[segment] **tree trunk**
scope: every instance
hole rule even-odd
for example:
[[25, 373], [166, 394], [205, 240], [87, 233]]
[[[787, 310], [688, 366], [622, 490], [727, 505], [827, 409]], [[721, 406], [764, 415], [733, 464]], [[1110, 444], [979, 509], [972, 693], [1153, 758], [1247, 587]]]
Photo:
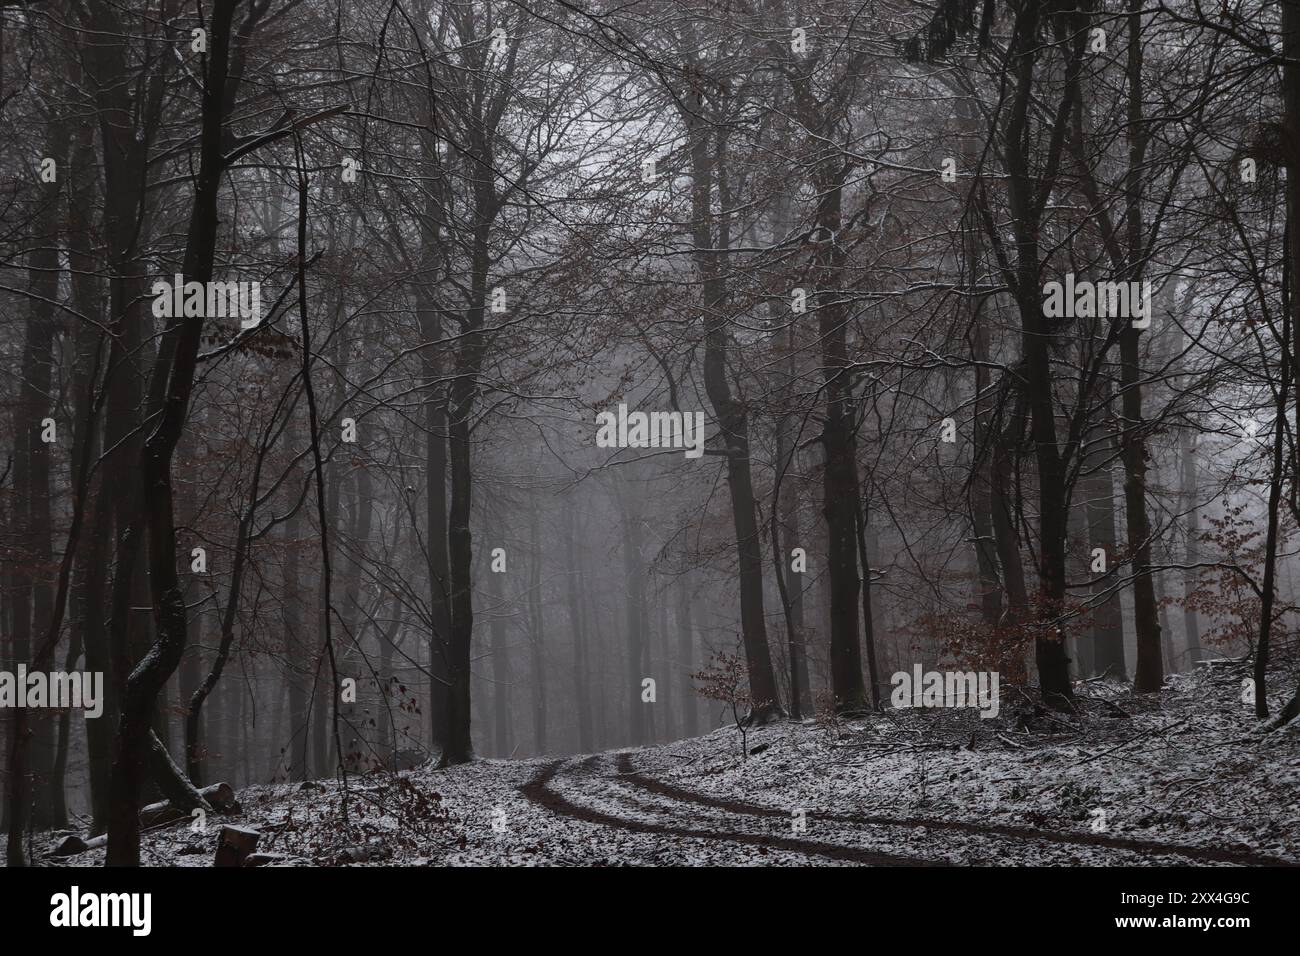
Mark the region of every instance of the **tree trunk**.
[[675, 716], [673, 701], [676, 668], [668, 666], [673, 658], [670, 648], [668, 621], [668, 603], [665, 590], [661, 590], [656, 594], [657, 613], [656, 643], [661, 652], [659, 658], [659, 666], [654, 670], [662, 675], [659, 699], [659, 712], [662, 716], [662, 728], [663, 740], [672, 741], [677, 739], [674, 723]]
[[[180, 661], [187, 639], [187, 612], [178, 574], [171, 474], [172, 457], [184, 425], [195, 375], [203, 318], [172, 319], [161, 340], [150, 383], [150, 410], [158, 422], [143, 446], [139, 486], [144, 490], [150, 581], [157, 635], [152, 649], [128, 677], [119, 720], [118, 746], [112, 774], [107, 862], [111, 865], [139, 865], [139, 800], [150, 749], [149, 737], [156, 699]], [[231, 93], [228, 72], [234, 0], [216, 0], [210, 23], [210, 50], [202, 93], [204, 111], [196, 187], [182, 271], [188, 280], [208, 282], [212, 275], [218, 223], [217, 196], [224, 171], [223, 130]]]
[[861, 498], [857, 501], [856, 530], [859, 563], [862, 569], [861, 595], [863, 619], [863, 640], [867, 653], [867, 669], [870, 692], [870, 703], [873, 710], [880, 709], [882, 688], [889, 685], [881, 683], [877, 662], [871, 594], [870, 564], [867, 543], [867, 513], [865, 500]]
[[1007, 399], [1012, 403], [1005, 428], [993, 435], [993, 442], [990, 481], [990, 507], [995, 546], [1002, 571], [1003, 587], [1006, 599], [1004, 613], [1006, 624], [1023, 625], [1029, 612], [1027, 588], [1021, 555], [1015, 503], [1017, 495], [1014, 455], [1024, 429], [1024, 394], [1016, 385], [1009, 385]]
[[513, 738], [511, 723], [510, 691], [511, 687], [511, 671], [508, 648], [504, 592], [501, 579], [503, 574], [489, 570], [487, 574], [487, 591], [490, 602], [490, 648], [493, 689], [493, 705], [494, 755], [499, 758], [510, 757]]
[[[59, 298], [61, 191], [59, 183], [40, 184], [39, 206], [32, 227], [36, 245], [27, 258], [29, 306], [15, 420], [17, 439], [14, 460], [15, 521], [18, 556], [13, 572], [14, 596], [12, 626], [12, 647], [16, 661], [30, 662], [35, 649], [33, 637], [44, 633], [52, 616], [54, 593], [48, 575], [53, 553], [50, 483], [52, 444], [43, 440], [44, 421], [56, 417], [57, 409], [51, 402], [56, 329], [64, 323], [56, 319], [54, 304]], [[26, 715], [30, 736], [18, 742], [28, 750], [23, 761], [30, 775], [31, 806], [27, 817], [32, 828], [43, 829], [67, 824], [67, 813], [62, 789], [53, 787], [57, 722], [51, 711], [37, 710]], [[47, 125], [46, 155], [54, 157], [60, 168], [67, 164], [70, 124], [52, 116]], [[9, 813], [25, 813], [24, 808], [9, 807]], [[66, 433], [57, 443], [67, 443]], [[66, 430], [66, 421], [55, 426]]]
[[476, 253], [472, 279], [471, 308], [467, 314], [456, 363], [456, 376], [451, 386], [449, 452], [451, 491], [448, 523], [451, 635], [448, 657], [449, 679], [447, 696], [446, 735], [441, 765], [445, 766], [468, 762], [473, 756], [470, 728], [470, 699], [471, 687], [470, 652], [473, 628], [471, 507], [472, 501], [472, 478], [470, 426], [478, 389], [478, 377], [486, 346], [483, 328], [488, 260], [486, 223], [476, 233]]
[[[296, 507], [283, 524], [284, 556], [282, 577], [284, 590], [280, 621], [288, 656], [287, 687], [289, 718], [288, 763], [288, 780], [303, 781], [309, 778], [310, 728], [309, 700], [315, 677], [311, 664], [315, 656], [303, 631], [303, 592], [301, 564], [301, 507]], [[296, 430], [290, 425], [286, 430], [286, 450], [291, 452], [298, 444]], [[299, 482], [289, 481], [289, 487], [295, 495]]]
[[687, 676], [682, 695], [683, 719], [683, 732], [686, 737], [694, 737], [699, 731], [698, 710], [698, 699], [691, 677], [695, 670], [694, 633], [692, 618], [692, 597], [685, 572], [678, 579], [677, 617], [679, 666]]
[[529, 503], [530, 549], [530, 571], [528, 597], [528, 622], [530, 647], [534, 750], [536, 756], [547, 752], [547, 717], [546, 674], [544, 644], [544, 614], [542, 596], [542, 552], [538, 503], [534, 497]]
[[742, 632], [752, 705], [751, 720], [759, 724], [782, 713], [767, 639], [763, 593], [762, 560], [751, 473], [748, 413], [744, 402], [733, 397], [726, 367], [726, 355], [729, 344], [727, 325], [727, 284], [721, 268], [730, 243], [726, 218], [727, 188], [719, 177], [718, 186], [723, 208], [715, 244], [711, 193], [725, 163], [725, 140], [720, 137], [716, 157], [710, 149], [710, 132], [703, 118], [704, 100], [697, 92], [683, 116], [688, 130], [692, 172], [692, 217], [697, 269], [702, 280], [705, 344], [703, 375], [705, 390], [714, 410], [726, 450], [727, 478], [737, 550]]
[[[1082, 468], [1081, 486], [1085, 501], [1090, 551], [1100, 548], [1104, 551], [1108, 573], [1099, 576], [1091, 572], [1093, 600], [1098, 601], [1093, 610], [1093, 672], [1122, 680], [1127, 677], [1124, 649], [1124, 629], [1117, 578], [1118, 558], [1114, 493], [1111, 459], [1114, 451], [1114, 440], [1104, 420], [1094, 422]], [[1103, 379], [1103, 391], [1097, 402], [1101, 409], [1108, 409], [1111, 400], [1109, 383]]]
[[857, 470], [855, 426], [848, 368], [847, 327], [850, 319], [842, 290], [846, 253], [839, 240], [842, 223], [843, 182], [849, 171], [846, 163], [837, 171], [824, 162], [818, 169], [814, 181], [819, 194], [815, 259], [820, 287], [816, 294], [822, 357], [824, 408], [821, 440], [825, 457], [823, 472], [823, 510], [828, 538], [827, 569], [830, 591], [830, 656], [832, 691], [838, 712], [861, 711], [875, 700], [875, 687], [869, 697], [863, 682], [861, 646], [858, 629], [860, 492]]
[[[448, 551], [447, 478], [447, 423], [445, 395], [439, 383], [440, 354], [427, 345], [422, 354], [424, 378], [428, 392], [425, 398], [426, 520], [425, 544], [430, 598], [430, 624], [429, 645], [431, 686], [429, 712], [431, 748], [440, 755], [445, 745], [446, 735], [449, 639], [451, 630]], [[417, 293], [417, 306], [423, 337], [426, 343], [440, 342], [442, 336], [441, 321], [427, 294]]]
[[1188, 663], [1193, 669], [1201, 660], [1200, 626], [1197, 609], [1192, 602], [1199, 578], [1199, 570], [1195, 567], [1200, 561], [1199, 487], [1196, 458], [1197, 454], [1191, 429], [1179, 429], [1181, 494], [1182, 506], [1184, 510], [1185, 546], [1184, 564], [1188, 567], [1183, 573], [1183, 616]]
[[590, 753], [594, 746], [589, 682], [591, 675], [589, 666], [584, 612], [579, 599], [579, 569], [575, 553], [574, 532], [575, 519], [572, 498], [566, 494], [563, 509], [563, 533], [568, 574], [567, 595], [567, 610], [573, 638], [573, 664], [572, 673], [577, 714], [578, 744], [580, 752]]
[[633, 744], [645, 745], [651, 742], [647, 706], [642, 697], [643, 679], [654, 676], [646, 671], [646, 612], [644, 591], [645, 567], [642, 553], [643, 541], [640, 512], [635, 503], [628, 502], [631, 497], [621, 481], [616, 488], [617, 499], [622, 521], [622, 545], [624, 572], [625, 624], [627, 633], [626, 684], [628, 705], [630, 738]]
[[[1021, 322], [1022, 377], [1037, 468], [1039, 500], [1039, 606], [1034, 637], [1035, 660], [1043, 699], [1051, 706], [1066, 709], [1073, 694], [1064, 639], [1059, 620], [1064, 611], [1068, 506], [1067, 468], [1057, 439], [1052, 367], [1049, 346], [1052, 331], [1044, 320], [1041, 303], [1039, 230], [1047, 194], [1028, 165], [1029, 123], [1042, 8], [1031, 5], [1018, 10], [1009, 57], [1013, 87], [1005, 135], [1008, 195], [1016, 250], [1014, 295]], [[1066, 91], [1060, 115], [1068, 115], [1083, 55], [1086, 32], [1072, 39], [1066, 74]], [[1059, 157], [1061, 145], [1057, 139], [1044, 165], [1051, 170]]]
[[[993, 527], [993, 497], [992, 484], [994, 449], [999, 437], [992, 425], [989, 373], [985, 363], [989, 361], [987, 337], [979, 311], [975, 314], [972, 344], [976, 395], [974, 456], [969, 505], [976, 558], [978, 598], [982, 623], [992, 629], [1000, 624], [1003, 612], [1002, 583], [998, 574], [998, 546]], [[973, 250], [969, 255], [974, 260]]]

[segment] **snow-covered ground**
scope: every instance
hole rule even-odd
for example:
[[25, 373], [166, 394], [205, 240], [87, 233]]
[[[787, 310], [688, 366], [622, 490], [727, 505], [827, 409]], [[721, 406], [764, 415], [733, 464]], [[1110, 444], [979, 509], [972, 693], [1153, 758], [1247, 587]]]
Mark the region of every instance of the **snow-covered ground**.
[[[732, 728], [674, 744], [578, 757], [510, 761], [486, 760], [440, 772], [428, 766], [395, 776], [353, 778], [345, 825], [335, 782], [244, 788], [239, 816], [210, 818], [204, 829], [184, 822], [146, 833], [142, 860], [149, 865], [211, 866], [218, 826], [230, 824], [257, 830], [266, 863], [345, 865], [843, 865], [1300, 864], [1300, 730], [1296, 726], [1265, 736], [1240, 696], [1241, 666], [1221, 663], [1170, 679], [1163, 694], [1138, 699], [1123, 685], [1080, 684], [1080, 715], [1066, 718], [1005, 693], [1000, 717], [982, 720], [974, 710], [898, 710], [852, 722], [780, 722], [750, 731], [746, 757]], [[103, 850], [98, 848], [47, 863], [84, 866], [102, 864]]]

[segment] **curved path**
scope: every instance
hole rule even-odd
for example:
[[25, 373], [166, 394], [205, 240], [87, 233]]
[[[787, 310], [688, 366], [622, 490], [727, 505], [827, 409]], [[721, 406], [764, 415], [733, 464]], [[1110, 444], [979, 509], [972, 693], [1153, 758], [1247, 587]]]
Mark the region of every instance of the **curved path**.
[[835, 862], [881, 866], [943, 866], [958, 863], [988, 864], [1008, 859], [1030, 863], [1070, 864], [1081, 848], [1089, 849], [1089, 862], [1118, 864], [1151, 863], [1151, 857], [1162, 857], [1161, 863], [1266, 866], [1295, 866], [1292, 861], [1247, 851], [1193, 846], [1101, 834], [1058, 832], [1001, 824], [982, 824], [942, 818], [904, 817], [808, 812], [807, 825], [817, 833], [795, 832], [789, 810], [691, 791], [636, 770], [631, 754], [623, 752], [612, 762], [600, 755], [549, 762], [536, 777], [519, 788], [523, 797], [556, 815], [671, 841], [706, 841], [724, 851], [726, 844], [754, 846]]

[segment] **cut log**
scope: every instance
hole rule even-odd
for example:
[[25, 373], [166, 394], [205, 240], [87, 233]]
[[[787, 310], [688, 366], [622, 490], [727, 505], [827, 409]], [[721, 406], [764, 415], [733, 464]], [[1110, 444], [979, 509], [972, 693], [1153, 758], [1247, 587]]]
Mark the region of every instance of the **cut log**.
[[246, 859], [255, 851], [260, 838], [260, 832], [252, 829], [230, 826], [222, 826], [219, 831], [214, 866], [219, 867], [237, 867], [243, 865]]
[[235, 792], [228, 783], [221, 782], [201, 789], [199, 793], [214, 810], [221, 811], [226, 811], [236, 804]]
[[228, 783], [219, 783], [194, 791], [193, 797], [187, 795], [180, 805], [171, 800], [150, 804], [143, 808], [140, 813], [141, 826], [147, 828], [164, 825], [193, 817], [193, 809], [203, 809], [207, 812], [237, 813], [241, 809], [233, 790]]
[[149, 828], [166, 825], [189, 817], [190, 813], [183, 809], [177, 807], [167, 801], [147, 805], [140, 812], [140, 823], [142, 828]]
[[288, 858], [285, 854], [265, 852], [253, 852], [244, 860], [243, 867], [253, 867], [275, 865], [283, 864]]

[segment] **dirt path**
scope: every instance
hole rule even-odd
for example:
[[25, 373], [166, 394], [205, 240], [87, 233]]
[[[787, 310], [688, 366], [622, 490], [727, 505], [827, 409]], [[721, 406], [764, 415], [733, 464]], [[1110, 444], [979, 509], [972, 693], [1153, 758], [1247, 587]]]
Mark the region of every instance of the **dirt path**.
[[[629, 753], [619, 753], [613, 766], [604, 765], [601, 756], [551, 762], [532, 780], [519, 788], [523, 797], [557, 815], [630, 832], [678, 840], [696, 840], [762, 847], [841, 862], [881, 866], [951, 866], [947, 856], [954, 852], [972, 862], [991, 863], [1003, 858], [1024, 858], [1026, 850], [1043, 857], [1070, 853], [1072, 848], [1112, 851], [1103, 862], [1123, 863], [1144, 862], [1151, 856], [1175, 857], [1171, 862], [1265, 866], [1295, 866], [1291, 861], [1247, 851], [1201, 847], [1096, 834], [1055, 832], [1002, 824], [981, 824], [941, 818], [808, 813], [808, 822], [817, 826], [822, 840], [791, 834], [791, 811], [687, 790], [638, 771]], [[895, 852], [899, 846], [927, 851], [924, 856]]]
[[[1101, 847], [1144, 853], [1179, 856], [1205, 863], [1224, 863], [1255, 866], [1296, 866], [1292, 861], [1252, 852], [1208, 847], [1192, 847], [1179, 844], [1087, 833], [1065, 833], [999, 824], [984, 825], [947, 819], [922, 817], [889, 817], [816, 813], [815, 819], [852, 825], [889, 826], [911, 829], [923, 827], [929, 830], [953, 831], [969, 834], [994, 836], [1029, 842]], [[735, 800], [728, 800], [683, 789], [637, 772], [629, 753], [619, 753], [618, 770], [622, 779], [648, 791], [675, 800], [752, 816], [789, 819], [789, 811]]]
[[[577, 768], [565, 771], [564, 766], [568, 761], [560, 760], [550, 764], [534, 779], [520, 788], [521, 794], [529, 800], [559, 815], [637, 833], [657, 835], [670, 838], [728, 842], [783, 850], [846, 862], [878, 866], [932, 866], [944, 864], [922, 859], [760, 832], [727, 831], [685, 826], [675, 820], [659, 823], [623, 817], [578, 804], [558, 793], [550, 786], [562, 772], [570, 776], [600, 777], [592, 767], [598, 758], [585, 759]], [[642, 809], [648, 812], [663, 812], [663, 808], [643, 804]]]

